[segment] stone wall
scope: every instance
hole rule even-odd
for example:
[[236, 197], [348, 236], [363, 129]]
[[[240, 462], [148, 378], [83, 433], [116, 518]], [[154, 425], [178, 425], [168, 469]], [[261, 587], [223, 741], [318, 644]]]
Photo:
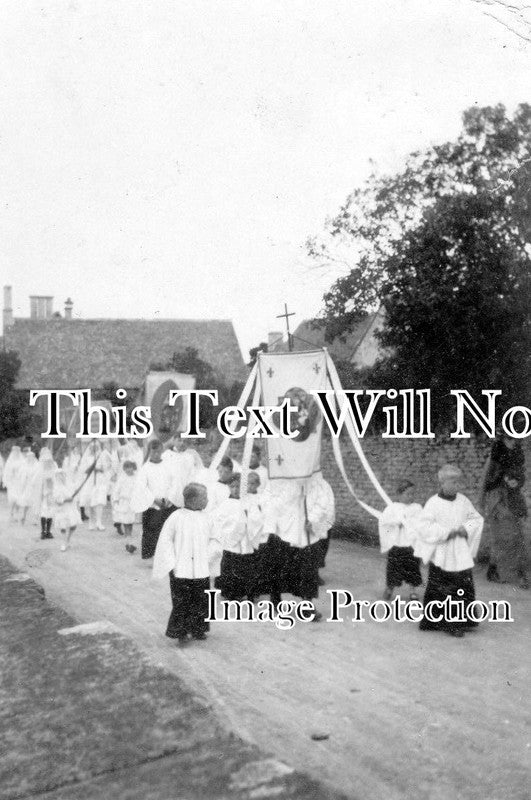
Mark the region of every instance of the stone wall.
[[[445, 463], [456, 463], [464, 472], [463, 491], [477, 504], [491, 441], [486, 439], [453, 440], [447, 437], [442, 437], [431, 440], [414, 440], [384, 439], [379, 436], [366, 436], [362, 441], [363, 450], [372, 468], [386, 492], [393, 498], [397, 482], [406, 477], [415, 483], [418, 501], [424, 503], [437, 489], [437, 471]], [[333, 487], [336, 499], [337, 523], [337, 534], [376, 544], [377, 534], [376, 520], [358, 505], [345, 485], [336, 464], [329, 435], [325, 434], [323, 439], [322, 458], [323, 474]], [[353, 486], [362, 500], [379, 509], [383, 509], [383, 502], [373, 487], [350, 443], [342, 438], [341, 447], [346, 470]], [[208, 464], [221, 439], [212, 438], [202, 443], [193, 443]], [[531, 510], [531, 440], [523, 440], [526, 457], [528, 479], [525, 488], [527, 503]], [[230, 445], [229, 453], [239, 460], [243, 447], [242, 441], [234, 440]], [[488, 543], [488, 530], [485, 531], [484, 543]]]

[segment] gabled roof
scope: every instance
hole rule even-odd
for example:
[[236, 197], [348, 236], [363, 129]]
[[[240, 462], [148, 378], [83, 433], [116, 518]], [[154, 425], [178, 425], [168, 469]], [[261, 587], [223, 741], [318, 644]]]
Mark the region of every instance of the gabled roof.
[[[294, 349], [300, 351], [310, 350], [316, 347], [327, 347], [330, 354], [335, 360], [353, 362], [356, 358], [356, 354], [367, 337], [371, 335], [383, 318], [383, 312], [381, 310], [369, 314], [354, 327], [348, 334], [337, 338], [331, 343], [325, 342], [325, 323], [318, 320], [304, 320], [292, 333]], [[287, 350], [287, 344], [284, 340], [275, 344], [271, 349], [272, 353]]]
[[17, 351], [22, 362], [17, 387], [22, 389], [101, 388], [105, 382], [113, 382], [124, 388], [137, 388], [142, 385], [151, 363], [168, 361], [175, 352], [190, 347], [196, 348], [200, 357], [211, 365], [219, 378], [230, 384], [234, 381], [245, 380], [247, 373], [232, 322], [228, 320], [147, 320], [119, 319], [66, 320], [59, 318], [41, 320], [17, 318], [5, 331], [5, 349]]

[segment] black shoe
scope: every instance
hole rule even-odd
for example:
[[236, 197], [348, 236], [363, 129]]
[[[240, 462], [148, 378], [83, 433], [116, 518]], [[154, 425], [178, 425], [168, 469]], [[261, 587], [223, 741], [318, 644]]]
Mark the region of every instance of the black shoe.
[[193, 634], [193, 638], [200, 641], [208, 639], [205, 633], [195, 633], [197, 634]]
[[137, 549], [137, 547], [131, 544], [126, 544], [125, 547], [126, 551], [131, 554], [133, 554]]

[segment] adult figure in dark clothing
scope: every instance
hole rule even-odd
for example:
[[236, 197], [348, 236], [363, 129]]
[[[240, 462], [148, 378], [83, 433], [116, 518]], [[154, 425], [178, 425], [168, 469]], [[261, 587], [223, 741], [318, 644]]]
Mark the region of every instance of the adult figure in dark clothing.
[[527, 515], [527, 507], [522, 491], [525, 481], [525, 458], [521, 443], [516, 439], [501, 433], [493, 444], [486, 473], [483, 490], [483, 504], [491, 529], [490, 559], [487, 574], [488, 580], [518, 584], [521, 588], [528, 589], [529, 585], [527, 574], [527, 554], [525, 542], [525, 522]]

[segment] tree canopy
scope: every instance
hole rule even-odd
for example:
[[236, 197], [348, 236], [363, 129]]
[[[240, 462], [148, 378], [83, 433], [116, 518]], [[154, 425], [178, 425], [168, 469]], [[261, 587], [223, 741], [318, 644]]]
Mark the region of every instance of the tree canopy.
[[308, 253], [320, 263], [343, 263], [343, 272], [323, 299], [328, 339], [348, 332], [365, 314], [382, 304], [386, 321], [380, 337], [387, 354], [368, 375], [369, 382], [387, 380], [387, 386], [429, 388], [444, 399], [451, 388], [464, 388], [476, 393], [483, 388], [501, 388], [507, 401], [523, 403], [530, 361], [531, 262], [529, 258], [531, 181], [531, 106], [521, 104], [510, 119], [502, 106], [469, 109], [463, 116], [463, 130], [457, 140], [411, 155], [403, 171], [393, 176], [372, 176], [365, 185], [354, 191], [336, 217], [328, 221], [323, 236], [308, 241]]
[[250, 369], [254, 366], [258, 358], [258, 354], [261, 352], [268, 353], [268, 343], [261, 341], [260, 344], [254, 347], [250, 348], [249, 353], [249, 357], [250, 359], [247, 365]]
[[196, 389], [218, 389], [219, 406], [215, 408], [206, 400], [200, 403], [200, 428], [206, 428], [215, 427], [217, 415], [221, 409], [227, 406], [236, 404], [243, 387], [242, 382], [234, 382], [229, 385], [216, 375], [214, 368], [206, 361], [200, 357], [196, 348], [186, 347], [183, 351], [175, 351], [170, 361], [163, 363], [154, 363], [150, 365], [150, 369], [156, 371], [173, 371], [196, 376]]
[[0, 355], [0, 440], [23, 435], [31, 417], [28, 401], [28, 393], [15, 391], [15, 385], [21, 364], [18, 354], [14, 351], [2, 351]]

